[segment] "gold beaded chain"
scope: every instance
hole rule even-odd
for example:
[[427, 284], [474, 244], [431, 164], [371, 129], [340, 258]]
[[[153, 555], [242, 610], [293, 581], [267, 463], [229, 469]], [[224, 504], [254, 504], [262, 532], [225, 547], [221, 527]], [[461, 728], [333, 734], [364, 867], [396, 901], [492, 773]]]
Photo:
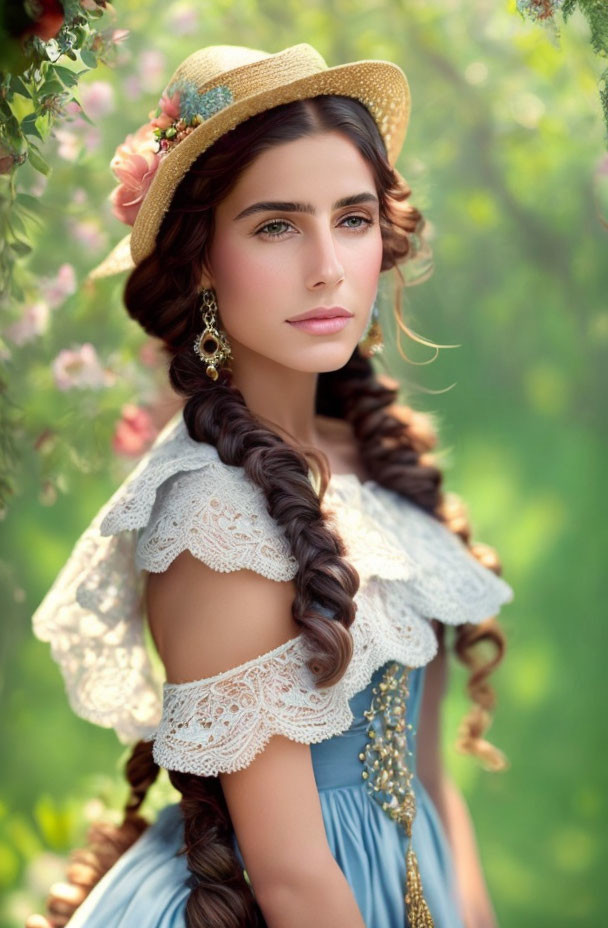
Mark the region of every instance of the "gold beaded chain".
[[[393, 820], [402, 825], [407, 835], [405, 899], [409, 928], [434, 928], [434, 922], [424, 896], [416, 855], [412, 845], [412, 826], [416, 809], [415, 796], [411, 783], [413, 775], [405, 761], [405, 754], [414, 755], [407, 748], [406, 729], [413, 732], [413, 726], [406, 722], [406, 710], [409, 693], [408, 685], [410, 668], [394, 661], [386, 668], [381, 682], [372, 691], [373, 695], [371, 708], [363, 713], [370, 723], [367, 734], [371, 740], [366, 744], [363, 752], [358, 755], [365, 766], [362, 775], [371, 796]], [[378, 713], [382, 716], [383, 730], [379, 738], [371, 723]]]

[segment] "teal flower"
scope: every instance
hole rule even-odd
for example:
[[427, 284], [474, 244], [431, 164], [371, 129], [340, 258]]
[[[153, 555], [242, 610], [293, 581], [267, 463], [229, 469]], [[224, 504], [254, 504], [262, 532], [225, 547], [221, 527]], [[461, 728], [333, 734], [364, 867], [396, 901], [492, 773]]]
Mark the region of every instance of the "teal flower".
[[187, 124], [191, 124], [194, 117], [201, 116], [204, 121], [234, 101], [233, 95], [229, 87], [222, 85], [213, 88], [201, 94], [193, 82], [183, 78], [175, 81], [167, 88], [166, 95], [171, 98], [176, 91], [179, 93], [179, 108], [180, 116]]

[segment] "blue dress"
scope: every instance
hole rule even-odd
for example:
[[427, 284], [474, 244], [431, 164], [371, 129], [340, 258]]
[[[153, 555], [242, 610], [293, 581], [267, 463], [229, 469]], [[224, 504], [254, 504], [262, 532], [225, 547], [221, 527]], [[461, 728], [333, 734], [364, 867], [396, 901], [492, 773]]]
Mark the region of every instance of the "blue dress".
[[[310, 747], [329, 848], [352, 889], [367, 928], [404, 928], [407, 924], [404, 898], [406, 837], [402, 827], [391, 820], [367, 790], [358, 757], [367, 740], [368, 722], [362, 713], [371, 706], [372, 690], [382, 678], [384, 667], [378, 668], [368, 686], [349, 700], [354, 720], [349, 730]], [[186, 883], [189, 876], [185, 855], [176, 855], [183, 844], [183, 821], [178, 803], [166, 806], [154, 822], [101, 880], [67, 924], [69, 928], [186, 928], [185, 907], [190, 890]], [[415, 772], [412, 782], [417, 806], [411, 843], [416, 851], [425, 897], [437, 928], [463, 928], [456, 901], [453, 866], [448, 842], [436, 808]], [[425, 666], [410, 670], [408, 719], [417, 729], [425, 671]], [[416, 737], [409, 742], [412, 753], [408, 765], [415, 770]], [[235, 834], [233, 847], [245, 868]]]
[[[270, 516], [263, 493], [240, 468], [223, 464], [214, 446], [191, 440], [180, 414], [169, 423], [152, 448], [79, 539], [68, 562], [32, 619], [37, 636], [52, 643], [54, 657], [60, 662], [72, 706], [83, 718], [114, 729], [125, 744], [142, 738], [152, 740], [155, 761], [163, 767], [209, 777], [247, 767], [276, 733], [309, 745], [329, 848], [350, 886], [367, 928], [405, 928], [406, 834], [370, 792], [362, 761], [370, 724], [381, 734], [382, 716], [367, 720], [375, 688], [389, 664], [408, 669], [407, 761], [416, 802], [412, 834], [424, 895], [436, 928], [463, 928], [457, 905], [450, 848], [435, 806], [415, 772], [417, 731], [426, 666], [434, 657], [438, 647], [432, 619], [450, 625], [481, 622], [514, 597], [510, 586], [470, 554], [463, 543], [440, 522], [397, 493], [351, 474], [334, 474], [323, 501], [324, 516], [339, 533], [360, 580], [352, 626], [353, 656], [342, 679], [332, 686], [317, 688], [307, 665], [306, 644], [302, 635], [214, 677], [177, 684], [164, 682], [147, 649], [142, 609], [143, 571], [161, 572], [185, 549], [217, 571], [252, 570], [276, 581], [293, 580], [300, 568], [281, 529]], [[185, 855], [178, 854], [184, 842], [181, 807], [171, 803], [101, 880], [70, 919], [69, 928], [184, 928], [190, 876]], [[233, 846], [245, 870], [235, 834]]]

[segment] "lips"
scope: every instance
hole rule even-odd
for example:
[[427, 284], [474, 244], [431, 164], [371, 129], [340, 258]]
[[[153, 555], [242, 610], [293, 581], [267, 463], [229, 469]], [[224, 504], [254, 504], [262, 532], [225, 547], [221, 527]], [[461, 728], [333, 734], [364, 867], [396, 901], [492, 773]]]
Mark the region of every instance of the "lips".
[[350, 317], [354, 315], [343, 307], [336, 306], [334, 307], [318, 307], [295, 316], [287, 320], [289, 323], [299, 322], [307, 320], [320, 319], [327, 319], [339, 317]]

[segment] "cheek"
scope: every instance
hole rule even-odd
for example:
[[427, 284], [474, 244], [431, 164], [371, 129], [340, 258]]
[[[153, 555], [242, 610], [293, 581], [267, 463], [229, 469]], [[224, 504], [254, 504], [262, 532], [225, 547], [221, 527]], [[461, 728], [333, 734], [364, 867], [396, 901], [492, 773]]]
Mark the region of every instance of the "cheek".
[[246, 299], [248, 305], [259, 294], [262, 300], [267, 299], [269, 293], [279, 285], [283, 278], [288, 276], [289, 270], [286, 260], [282, 260], [278, 249], [265, 249], [256, 241], [243, 240], [231, 241], [226, 235], [222, 241], [222, 245], [212, 254], [212, 262], [217, 283], [218, 294], [221, 293], [226, 303], [231, 303], [236, 299]]
[[366, 242], [366, 247], [361, 248], [358, 253], [356, 262], [353, 263], [352, 273], [354, 278], [356, 278], [360, 285], [368, 286], [375, 290], [377, 284], [382, 262], [383, 252], [383, 243], [379, 230], [377, 233]]

